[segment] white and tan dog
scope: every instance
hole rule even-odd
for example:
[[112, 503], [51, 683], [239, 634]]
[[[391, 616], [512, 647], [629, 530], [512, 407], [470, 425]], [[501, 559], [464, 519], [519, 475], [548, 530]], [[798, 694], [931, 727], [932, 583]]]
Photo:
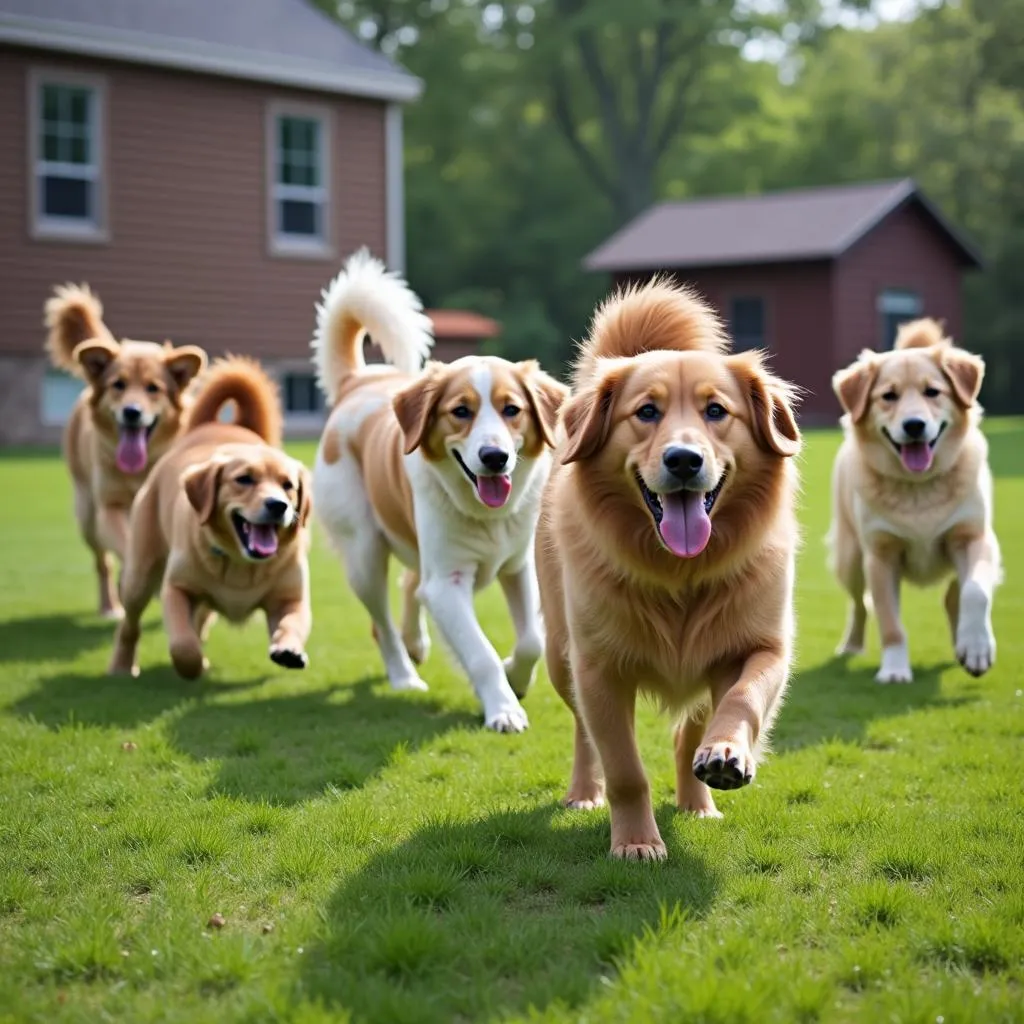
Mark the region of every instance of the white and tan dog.
[[879, 683], [904, 683], [912, 681], [910, 655], [898, 608], [901, 580], [927, 586], [955, 573], [946, 593], [945, 604], [957, 658], [969, 673], [980, 676], [994, 664], [996, 644], [991, 622], [992, 594], [1001, 577], [1000, 549], [992, 525], [992, 482], [977, 400], [985, 366], [980, 358], [955, 346], [933, 319], [922, 319], [902, 326], [891, 353], [864, 352], [853, 364], [835, 375], [833, 385], [843, 408], [844, 441], [836, 457], [833, 475], [833, 514], [830, 535], [834, 571], [851, 598], [849, 621], [838, 653], [858, 653], [863, 649], [866, 618], [865, 589], [870, 594], [881, 632], [882, 662], [876, 678]]
[[[541, 493], [548, 474], [554, 427], [567, 390], [531, 361], [516, 363], [493, 357], [465, 357], [449, 365], [431, 361], [419, 371], [432, 346], [431, 326], [416, 295], [380, 262], [361, 249], [323, 293], [313, 345], [320, 384], [333, 408], [321, 440], [314, 471], [314, 509], [342, 556], [350, 585], [370, 614], [390, 683], [396, 689], [427, 689], [414, 664], [424, 661], [429, 645], [422, 605], [428, 610], [471, 681], [483, 707], [486, 727], [501, 732], [521, 732], [529, 721], [519, 702], [531, 683], [543, 646], [533, 549]], [[517, 636], [512, 656], [501, 660], [474, 615], [474, 593], [496, 579], [504, 590]], [[393, 553], [406, 567], [402, 632], [395, 627], [388, 604], [388, 563]], [[367, 331], [392, 366], [366, 366], [362, 349]]]

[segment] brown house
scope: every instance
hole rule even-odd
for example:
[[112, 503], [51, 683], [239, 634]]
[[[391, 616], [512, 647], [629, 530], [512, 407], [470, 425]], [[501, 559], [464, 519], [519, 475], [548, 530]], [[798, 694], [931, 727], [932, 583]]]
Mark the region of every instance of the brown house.
[[402, 104], [419, 96], [421, 82], [364, 45], [304, 0], [0, 0], [0, 197], [0, 301], [5, 323], [0, 335], [0, 443], [54, 440], [79, 388], [77, 382], [49, 370], [42, 357], [42, 306], [54, 282], [87, 281], [100, 295], [115, 334], [200, 344], [213, 353], [233, 351], [258, 355], [279, 374], [293, 429], [308, 420], [314, 302], [345, 256], [363, 244], [401, 270], [404, 260]]
[[832, 372], [853, 360], [862, 348], [891, 348], [898, 324], [924, 314], [944, 319], [954, 337], [960, 337], [962, 322], [961, 284], [964, 271], [980, 266], [979, 256], [910, 179], [778, 193], [659, 204], [635, 219], [586, 258], [587, 269], [611, 272], [617, 283], [646, 279], [656, 272], [667, 272], [695, 286], [719, 311], [728, 324], [737, 349], [766, 347], [777, 372], [807, 389], [801, 413], [807, 424], [834, 422], [839, 410], [830, 385]]

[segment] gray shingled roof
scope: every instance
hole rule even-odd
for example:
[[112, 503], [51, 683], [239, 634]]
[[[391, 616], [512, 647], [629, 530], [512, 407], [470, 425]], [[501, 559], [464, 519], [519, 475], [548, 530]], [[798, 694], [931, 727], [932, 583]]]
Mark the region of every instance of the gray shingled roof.
[[359, 43], [350, 33], [305, 0], [0, 0], [0, 41], [181, 68], [233, 77], [252, 78], [327, 91], [401, 100], [416, 98], [422, 83], [384, 56]]
[[646, 270], [826, 259], [836, 258], [893, 211], [907, 202], [918, 202], [950, 240], [967, 266], [980, 266], [980, 257], [908, 178], [903, 180], [796, 190], [753, 196], [741, 196], [660, 203], [636, 218], [587, 256], [584, 263], [589, 270], [614, 271]]

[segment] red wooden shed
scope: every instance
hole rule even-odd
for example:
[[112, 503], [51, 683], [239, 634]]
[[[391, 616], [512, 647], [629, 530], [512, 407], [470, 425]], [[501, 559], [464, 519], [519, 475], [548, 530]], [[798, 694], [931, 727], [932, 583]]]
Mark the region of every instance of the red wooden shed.
[[829, 383], [833, 372], [853, 360], [861, 349], [891, 347], [899, 323], [923, 314], [943, 319], [954, 338], [961, 339], [963, 273], [982, 265], [978, 254], [911, 179], [659, 204], [637, 217], [585, 258], [588, 270], [610, 272], [616, 284], [642, 280], [663, 271], [695, 286], [717, 308], [729, 326], [736, 349], [763, 347], [769, 350], [775, 371], [806, 388], [801, 417], [806, 424], [834, 422], [839, 410]]

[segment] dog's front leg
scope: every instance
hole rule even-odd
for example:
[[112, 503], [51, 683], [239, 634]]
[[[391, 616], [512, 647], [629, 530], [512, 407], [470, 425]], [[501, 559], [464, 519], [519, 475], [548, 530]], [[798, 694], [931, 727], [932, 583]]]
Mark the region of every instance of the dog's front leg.
[[959, 596], [955, 626], [955, 648], [958, 661], [972, 675], [979, 676], [988, 671], [995, 662], [996, 642], [991, 621], [993, 594], [1001, 575], [1000, 551], [995, 536], [989, 531], [979, 533], [975, 530], [954, 532], [947, 540], [947, 547], [956, 569], [959, 587]]
[[758, 751], [764, 744], [777, 712], [789, 675], [789, 655], [781, 648], [760, 649], [745, 660], [738, 674], [726, 674], [711, 682], [711, 693], [714, 712], [693, 760], [693, 772], [700, 781], [713, 788], [727, 790], [739, 788], [750, 783], [754, 778]]
[[100, 504], [97, 510], [96, 517], [96, 528], [99, 539], [106, 549], [114, 552], [118, 559], [123, 561], [125, 555], [126, 543], [128, 532], [128, 514], [127, 510], [118, 506]]
[[871, 544], [865, 556], [865, 565], [868, 584], [878, 623], [882, 645], [882, 663], [875, 677], [878, 683], [909, 683], [913, 679], [906, 636], [900, 620], [900, 598], [899, 553], [894, 544], [877, 540]]
[[304, 669], [309, 664], [305, 648], [312, 626], [310, 603], [302, 593], [268, 604], [265, 609], [270, 637], [269, 656], [274, 663], [289, 669]]
[[544, 640], [541, 625], [539, 591], [532, 557], [518, 569], [500, 574], [499, 581], [505, 596], [516, 633], [516, 640], [512, 655], [504, 661], [505, 674], [513, 691], [520, 700], [524, 698], [533, 680], [537, 664], [543, 651]]
[[498, 732], [521, 732], [528, 727], [528, 719], [506, 677], [504, 665], [478, 623], [473, 604], [474, 568], [457, 568], [444, 571], [433, 570], [423, 566], [419, 595], [469, 678], [483, 705], [486, 727]]
[[180, 676], [186, 679], [197, 679], [209, 665], [203, 655], [201, 642], [193, 623], [193, 602], [187, 593], [171, 583], [165, 582], [162, 588], [161, 597], [165, 629], [168, 637], [170, 655], [175, 669]]

